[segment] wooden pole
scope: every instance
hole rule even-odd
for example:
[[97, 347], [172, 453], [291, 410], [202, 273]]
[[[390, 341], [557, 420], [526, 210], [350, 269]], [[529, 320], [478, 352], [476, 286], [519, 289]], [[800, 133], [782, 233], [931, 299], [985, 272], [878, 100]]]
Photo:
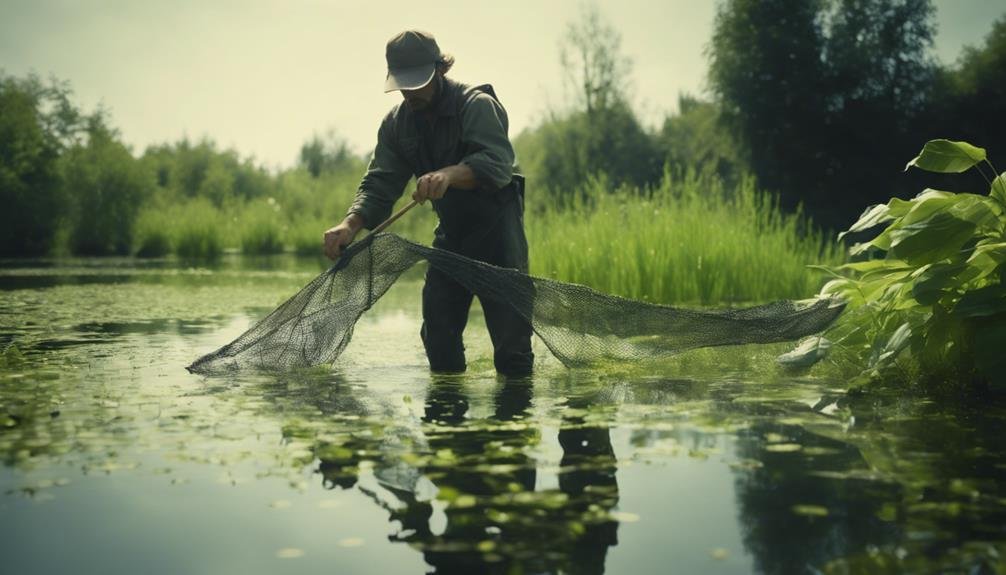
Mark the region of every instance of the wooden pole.
[[403, 215], [418, 204], [417, 200], [412, 200], [411, 202], [399, 210], [371, 231], [371, 234], [376, 234], [382, 232]]

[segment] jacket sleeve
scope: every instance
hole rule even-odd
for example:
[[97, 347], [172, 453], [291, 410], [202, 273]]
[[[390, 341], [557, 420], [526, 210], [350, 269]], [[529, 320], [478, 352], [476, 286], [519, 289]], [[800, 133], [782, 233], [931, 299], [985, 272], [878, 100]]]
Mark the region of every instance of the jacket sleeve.
[[361, 216], [367, 229], [372, 229], [388, 218], [396, 201], [400, 198], [408, 181], [412, 176], [411, 166], [403, 159], [395, 143], [392, 124], [395, 117], [393, 113], [384, 118], [378, 132], [378, 141], [366, 172], [362, 179], [354, 201], [348, 211], [349, 214], [357, 214]]
[[462, 140], [466, 154], [460, 162], [472, 168], [481, 190], [493, 192], [509, 184], [512, 178], [515, 155], [508, 137], [508, 120], [506, 112], [495, 98], [484, 92], [478, 92], [462, 106]]

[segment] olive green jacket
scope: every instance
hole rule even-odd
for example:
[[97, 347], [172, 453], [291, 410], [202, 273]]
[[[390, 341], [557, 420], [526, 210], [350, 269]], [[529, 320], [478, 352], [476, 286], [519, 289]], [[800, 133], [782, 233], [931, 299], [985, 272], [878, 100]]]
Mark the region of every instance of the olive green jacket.
[[366, 173], [362, 179], [354, 202], [348, 211], [362, 217], [367, 228], [373, 228], [390, 216], [393, 204], [400, 198], [409, 179], [448, 166], [463, 163], [470, 167], [475, 174], [478, 186], [475, 190], [448, 189], [443, 199], [433, 201], [433, 205], [440, 217], [442, 226], [450, 227], [461, 219], [476, 221], [493, 210], [501, 195], [515, 193], [514, 186], [510, 186], [514, 173], [514, 152], [507, 135], [508, 121], [506, 112], [495, 97], [490, 85], [470, 87], [444, 77], [440, 90], [429, 111], [415, 112], [403, 102], [395, 106], [384, 118], [378, 132], [378, 141]]

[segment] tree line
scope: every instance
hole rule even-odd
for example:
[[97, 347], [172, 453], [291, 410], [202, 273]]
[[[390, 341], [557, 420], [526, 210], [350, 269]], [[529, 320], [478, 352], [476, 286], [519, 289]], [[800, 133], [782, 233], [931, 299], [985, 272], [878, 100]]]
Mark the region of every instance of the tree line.
[[[174, 250], [165, 228], [184, 224], [170, 221], [187, 215], [204, 218], [209, 226], [230, 224], [239, 217], [252, 222], [279, 210], [281, 198], [289, 208], [296, 208], [306, 220], [316, 224], [326, 210], [336, 210], [321, 181], [336, 174], [359, 177], [365, 161], [350, 152], [346, 143], [331, 132], [313, 136], [302, 145], [297, 166], [276, 174], [232, 150], [219, 149], [212, 140], [192, 141], [188, 139], [148, 146], [141, 155], [133, 155], [111, 124], [107, 110], [83, 111], [74, 104], [69, 84], [53, 79], [46, 81], [33, 74], [20, 78], [0, 74], [0, 200], [5, 208], [0, 213], [0, 254], [7, 256], [37, 256], [55, 253], [85, 255], [161, 255]], [[255, 251], [279, 251], [283, 245], [269, 239]], [[192, 255], [213, 255], [225, 246], [213, 245], [208, 250], [194, 249]], [[345, 189], [347, 183], [341, 181], [326, 184]], [[273, 213], [277, 230], [283, 223]]]
[[[790, 211], [800, 206], [820, 224], [833, 229], [845, 228], [866, 205], [913, 194], [922, 186], [916, 175], [901, 173], [905, 162], [925, 140], [941, 137], [971, 141], [994, 150], [1004, 148], [1006, 94], [1006, 18], [999, 18], [981, 43], [966, 49], [955, 65], [940, 65], [933, 56], [934, 10], [930, 0], [727, 0], [719, 5], [708, 50], [710, 97], [679, 96], [678, 109], [655, 128], [645, 126], [632, 107], [631, 62], [622, 54], [619, 34], [591, 4], [567, 25], [559, 50], [566, 76], [567, 104], [514, 139], [521, 168], [529, 177], [530, 201], [564, 201], [600, 178], [611, 192], [644, 194], [665, 179], [697, 172], [722, 179], [727, 190], [751, 174]], [[85, 255], [129, 254], [160, 255], [191, 245], [192, 254], [220, 251], [223, 240], [249, 251], [270, 252], [301, 243], [306, 251], [318, 241], [310, 226], [327, 226], [341, 216], [367, 163], [331, 131], [305, 141], [295, 167], [275, 173], [208, 140], [157, 144], [135, 155], [123, 142], [104, 109], [88, 113], [75, 106], [68, 84], [31, 75], [20, 77], [0, 75], [0, 255], [71, 253]], [[230, 237], [201, 248], [190, 232], [164, 232], [171, 218], [195, 221], [208, 212], [203, 228], [227, 228]], [[967, 177], [946, 181], [947, 189], [976, 187]], [[288, 228], [299, 228], [302, 239], [292, 241]]]
[[[941, 65], [934, 56], [935, 10], [930, 0], [727, 0], [719, 5], [707, 51], [709, 99], [681, 95], [678, 110], [655, 129], [646, 130], [631, 109], [631, 63], [620, 54], [619, 33], [590, 5], [567, 29], [563, 39], [564, 69], [574, 94], [572, 106], [560, 113], [553, 112], [538, 128], [518, 138], [526, 170], [533, 174], [532, 181], [555, 191], [574, 190], [584, 181], [603, 172], [615, 188], [622, 183], [641, 188], [654, 185], [666, 172], [711, 171], [732, 182], [743, 173], [754, 174], [760, 187], [778, 195], [784, 208], [792, 210], [801, 205], [820, 224], [833, 229], [846, 228], [866, 205], [912, 194], [922, 185], [922, 175], [901, 173], [905, 164], [925, 141], [936, 138], [967, 140], [994, 150], [1006, 147], [1006, 16], [991, 24], [991, 31], [968, 47], [953, 65]], [[975, 182], [960, 178], [941, 181], [949, 188], [974, 186]]]

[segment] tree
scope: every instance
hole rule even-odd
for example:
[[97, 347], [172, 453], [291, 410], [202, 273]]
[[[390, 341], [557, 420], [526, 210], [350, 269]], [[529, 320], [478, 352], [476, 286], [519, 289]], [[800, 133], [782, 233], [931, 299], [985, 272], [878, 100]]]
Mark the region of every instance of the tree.
[[824, 42], [821, 18], [823, 5], [822, 0], [731, 0], [720, 6], [715, 19], [713, 37], [709, 50], [710, 62], [709, 77], [711, 86], [723, 109], [726, 119], [739, 134], [749, 155], [751, 166], [761, 185], [780, 193], [784, 205], [793, 208], [808, 189], [803, 174], [807, 172], [819, 172], [823, 154], [818, 148], [817, 136], [826, 124], [822, 119], [824, 72], [821, 58]]
[[116, 132], [107, 126], [104, 112], [99, 111], [87, 118], [86, 142], [73, 146], [60, 158], [67, 197], [73, 201], [74, 224], [69, 244], [74, 253], [89, 255], [127, 254], [131, 251], [134, 225], [139, 209], [154, 187], [154, 178], [120, 141]]
[[0, 70], [0, 202], [3, 206], [0, 217], [0, 253], [7, 255], [43, 255], [52, 249], [57, 229], [66, 213], [66, 202], [56, 161], [64, 149], [78, 139], [81, 128], [81, 115], [69, 100], [71, 92], [68, 86], [54, 80], [44, 83], [33, 74], [21, 79], [7, 76]]
[[560, 47], [560, 58], [572, 103], [569, 109], [550, 112], [545, 121], [534, 130], [523, 133], [516, 143], [522, 164], [532, 178], [533, 184], [561, 193], [573, 191], [590, 178], [603, 174], [615, 189], [623, 183], [642, 187], [659, 179], [661, 163], [653, 138], [638, 121], [625, 94], [631, 63], [621, 52], [621, 39], [617, 31], [602, 18], [595, 5], [584, 5], [579, 19], [569, 23]]
[[352, 159], [352, 154], [346, 141], [337, 135], [335, 131], [330, 129], [322, 136], [314, 134], [311, 139], [304, 143], [301, 148], [299, 158], [299, 165], [308, 170], [312, 177], [317, 178], [325, 171], [335, 171], [347, 165]]
[[991, 148], [997, 147], [1006, 148], [1006, 14], [994, 23], [982, 47], [966, 47], [954, 66], [940, 71], [937, 87], [936, 103], [931, 113], [931, 123], [942, 128], [940, 133], [951, 139], [982, 142]]
[[604, 20], [595, 4], [582, 4], [580, 18], [567, 24], [566, 31], [560, 46], [560, 62], [565, 75], [565, 81], [577, 107], [586, 111], [588, 115], [606, 111], [625, 101], [626, 84], [631, 70], [631, 61], [621, 54], [621, 35], [609, 23]]
[[682, 93], [679, 97], [678, 113], [666, 117], [658, 137], [658, 145], [664, 156], [666, 166], [678, 176], [689, 170], [714, 173], [725, 181], [729, 190], [747, 168], [740, 149], [740, 144], [723, 121], [720, 107], [716, 103], [702, 100]]
[[928, 54], [933, 34], [933, 8], [928, 0], [728, 0], [718, 9], [710, 51], [710, 84], [723, 109], [745, 143], [753, 169], [762, 186], [779, 192], [784, 205], [791, 208], [802, 201], [817, 219], [833, 227], [844, 226], [866, 203], [909, 191], [909, 182], [899, 178], [904, 157], [909, 157], [919, 137], [915, 127], [928, 102], [934, 64]]

